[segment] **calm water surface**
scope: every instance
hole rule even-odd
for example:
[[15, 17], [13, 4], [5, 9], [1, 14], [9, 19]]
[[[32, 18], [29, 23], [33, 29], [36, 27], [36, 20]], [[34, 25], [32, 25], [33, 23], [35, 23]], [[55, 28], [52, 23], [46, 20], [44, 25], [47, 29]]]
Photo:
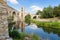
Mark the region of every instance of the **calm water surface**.
[[[26, 26], [24, 29], [25, 32], [29, 34], [33, 34], [32, 33], [37, 35], [41, 37], [42, 39], [55, 40], [60, 40], [60, 29], [56, 29], [46, 28], [41, 28], [43, 27], [39, 28], [34, 24], [32, 25]], [[20, 30], [19, 31], [20, 33]]]

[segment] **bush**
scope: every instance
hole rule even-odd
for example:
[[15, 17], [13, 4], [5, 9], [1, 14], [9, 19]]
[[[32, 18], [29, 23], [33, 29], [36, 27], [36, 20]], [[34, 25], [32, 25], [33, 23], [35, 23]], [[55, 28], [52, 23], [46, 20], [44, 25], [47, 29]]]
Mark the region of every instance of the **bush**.
[[33, 35], [32, 38], [32, 40], [39, 40], [39, 37], [37, 35]]
[[13, 23], [9, 23], [8, 26], [9, 35], [11, 38], [12, 34], [12, 28], [14, 23], [15, 25], [15, 22], [11, 22]]
[[38, 40], [40, 38], [36, 35], [27, 34], [23, 32], [24, 33], [20, 33], [20, 39], [18, 38], [19, 39], [14, 38], [14, 40], [24, 40], [26, 36], [27, 37], [32, 39], [30, 40]]
[[20, 34], [17, 30], [13, 30], [12, 33], [12, 38], [20, 39], [18, 38], [20, 38]]

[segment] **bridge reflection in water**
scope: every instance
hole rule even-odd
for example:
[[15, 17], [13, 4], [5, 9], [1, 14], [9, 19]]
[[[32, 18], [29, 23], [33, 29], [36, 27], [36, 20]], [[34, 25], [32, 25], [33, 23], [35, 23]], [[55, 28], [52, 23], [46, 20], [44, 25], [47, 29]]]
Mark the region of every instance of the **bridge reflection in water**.
[[[25, 12], [24, 12], [24, 7], [21, 7], [21, 9], [20, 9], [21, 11], [20, 11], [19, 15], [17, 17], [16, 16], [14, 17], [15, 20], [16, 20], [13, 29], [21, 29], [21, 32], [23, 32], [24, 31], [24, 27], [25, 27], [25, 20], [24, 20], [24, 14]], [[16, 17], [16, 18], [15, 17]], [[17, 20], [16, 19], [17, 19]]]

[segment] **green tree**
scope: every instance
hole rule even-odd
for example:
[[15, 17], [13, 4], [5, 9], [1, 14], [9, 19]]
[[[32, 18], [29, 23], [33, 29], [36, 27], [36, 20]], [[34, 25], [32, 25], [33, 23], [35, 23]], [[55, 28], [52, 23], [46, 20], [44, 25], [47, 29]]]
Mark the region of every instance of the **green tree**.
[[54, 8], [53, 12], [55, 16], [56, 17], [60, 17], [60, 5], [55, 7]]
[[43, 13], [40, 15], [44, 18], [53, 18], [54, 16], [53, 12], [53, 8], [50, 6], [48, 7], [43, 9]]
[[39, 15], [43, 12], [39, 10], [38, 10], [36, 13], [36, 15]]
[[31, 18], [30, 14], [27, 14], [25, 17], [25, 22], [29, 25], [31, 22]]

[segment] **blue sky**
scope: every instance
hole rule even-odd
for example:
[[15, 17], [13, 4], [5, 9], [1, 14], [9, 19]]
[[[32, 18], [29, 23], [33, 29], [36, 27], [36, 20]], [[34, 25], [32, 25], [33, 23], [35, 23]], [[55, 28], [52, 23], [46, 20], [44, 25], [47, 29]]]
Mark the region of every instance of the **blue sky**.
[[17, 10], [21, 10], [20, 9], [23, 5], [27, 13], [28, 12], [33, 13], [37, 11], [37, 10], [41, 10], [42, 11], [44, 7], [48, 7], [50, 4], [52, 7], [57, 6], [60, 4], [60, 0], [7, 0], [7, 4]]

